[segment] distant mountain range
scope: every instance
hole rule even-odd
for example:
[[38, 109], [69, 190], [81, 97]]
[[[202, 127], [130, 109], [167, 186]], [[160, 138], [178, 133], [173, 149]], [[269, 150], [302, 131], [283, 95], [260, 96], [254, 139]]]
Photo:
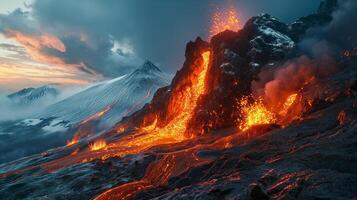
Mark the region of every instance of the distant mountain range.
[[43, 86], [36, 88], [25, 88], [21, 90], [11, 94], [6, 97], [9, 98], [13, 104], [22, 105], [27, 105], [35, 103], [39, 103], [41, 101], [48, 100], [52, 100], [56, 98], [60, 93], [60, 90], [57, 89], [55, 84], [51, 84]]

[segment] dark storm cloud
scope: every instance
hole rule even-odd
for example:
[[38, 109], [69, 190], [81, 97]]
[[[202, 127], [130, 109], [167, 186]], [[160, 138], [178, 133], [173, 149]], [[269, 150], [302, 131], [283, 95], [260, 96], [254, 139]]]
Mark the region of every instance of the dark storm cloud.
[[[269, 13], [285, 21], [290, 22], [299, 17], [311, 13], [317, 9], [319, 0], [252, 0], [248, 1], [242, 0], [149, 0], [109, 0], [103, 1], [83, 0], [79, 1], [67, 0], [36, 0], [32, 6], [32, 17], [37, 24], [39, 30], [51, 33], [56, 36], [62, 41], [66, 48], [65, 52], [57, 51], [50, 48], [43, 49], [44, 53], [54, 55], [71, 64], [81, 63], [85, 65], [87, 70], [90, 69], [105, 76], [116, 76], [127, 71], [142, 60], [148, 59], [160, 64], [164, 70], [173, 72], [179, 68], [184, 58], [184, 49], [187, 42], [199, 36], [207, 38], [209, 31], [209, 24], [212, 11], [217, 7], [232, 5], [236, 7], [243, 22], [252, 16], [264, 12]], [[24, 31], [30, 31], [32, 26], [24, 24], [24, 20], [20, 14], [19, 20], [12, 20], [9, 15], [8, 20], [20, 22], [15, 30]], [[129, 51], [125, 48], [132, 48], [134, 51]], [[112, 52], [113, 47], [118, 48]]]
[[38, 28], [37, 30], [38, 25], [35, 20], [30, 20], [30, 13], [28, 12], [22, 11], [21, 9], [17, 9], [12, 12], [8, 14], [0, 14], [0, 31], [3, 32], [7, 29], [17, 30], [18, 31], [27, 34], [38, 34]]
[[[103, 46], [102, 42], [107, 43], [109, 38], [109, 34], [120, 41], [123, 38], [129, 40], [133, 46], [137, 55], [143, 58], [158, 62], [163, 66], [171, 70], [176, 70], [183, 61], [184, 52], [184, 48], [187, 42], [194, 39], [198, 36], [206, 37], [208, 32], [211, 12], [215, 7], [230, 4], [235, 5], [238, 9], [242, 8], [242, 17], [246, 19], [261, 12], [267, 12], [289, 21], [316, 10], [319, 0], [300, 1], [290, 0], [275, 0], [263, 1], [259, 0], [245, 1], [221, 0], [223, 1], [207, 0], [199, 0], [195, 1], [189, 0], [153, 0], [149, 1], [139, 0], [117, 0], [95, 1], [86, 0], [82, 1], [62, 0], [63, 1], [51, 0], [45, 1], [36, 1], [33, 6], [35, 17], [39, 20], [41, 24], [45, 24], [58, 31], [82, 31], [89, 34], [91, 42], [99, 48]], [[110, 48], [102, 49], [104, 53]], [[92, 62], [92, 66], [99, 63]], [[101, 42], [97, 41], [99, 38]]]

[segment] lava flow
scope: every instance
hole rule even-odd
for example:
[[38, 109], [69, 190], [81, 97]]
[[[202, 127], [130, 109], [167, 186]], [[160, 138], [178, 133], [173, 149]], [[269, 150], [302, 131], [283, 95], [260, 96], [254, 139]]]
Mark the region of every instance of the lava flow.
[[76, 133], [71, 140], [68, 140], [66, 146], [71, 146], [78, 143], [80, 139], [80, 135]]
[[104, 149], [107, 147], [106, 141], [102, 139], [98, 139], [100, 140], [97, 140], [93, 143], [89, 145], [89, 147], [91, 151], [95, 151], [99, 150]]
[[103, 111], [98, 112], [92, 116], [80, 122], [80, 125], [82, 125], [90, 121], [101, 118], [101, 117], [109, 111], [112, 107], [112, 105], [110, 105], [108, 106], [102, 110]]

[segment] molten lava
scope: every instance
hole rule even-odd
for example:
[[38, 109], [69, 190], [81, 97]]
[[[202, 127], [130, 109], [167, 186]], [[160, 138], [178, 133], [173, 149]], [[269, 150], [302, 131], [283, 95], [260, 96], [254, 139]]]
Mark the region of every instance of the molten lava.
[[180, 103], [182, 111], [172, 120], [169, 124], [162, 128], [156, 131], [161, 135], [171, 135], [181, 140], [185, 139], [185, 135], [186, 127], [188, 122], [192, 116], [198, 100], [201, 95], [205, 93], [205, 79], [208, 69], [210, 54], [209, 50], [206, 52], [202, 53], [203, 62], [201, 71], [196, 78], [195, 83], [190, 87], [186, 88], [186, 91], [182, 95], [181, 102], [175, 102], [175, 103]]
[[215, 35], [226, 30], [230, 30], [235, 31], [239, 30], [241, 27], [237, 12], [232, 5], [228, 10], [229, 11], [223, 11], [218, 10], [214, 13], [212, 18], [211, 21], [210, 34], [210, 38]]
[[179, 112], [168, 124], [163, 127], [158, 127], [157, 125], [158, 121], [156, 117], [154, 122], [146, 127], [142, 127], [140, 131], [146, 132], [146, 134], [133, 140], [126, 142], [125, 146], [135, 146], [140, 149], [148, 148], [148, 147], [160, 144], [178, 142], [182, 141], [188, 138], [185, 134], [187, 128], [187, 124], [193, 115], [197, 102], [199, 98], [205, 91], [205, 78], [208, 70], [210, 55], [210, 51], [202, 52], [202, 63], [201, 68], [199, 72], [196, 77], [191, 77], [193, 82], [190, 87], [186, 87], [182, 94], [176, 94], [169, 104], [173, 105], [168, 107], [171, 109], [176, 109], [180, 108]]
[[71, 146], [78, 143], [80, 139], [80, 138], [79, 134], [75, 134], [73, 138], [70, 140], [68, 140], [66, 146]]
[[[285, 125], [284, 122], [288, 119], [284, 119], [288, 114], [290, 110], [296, 101], [299, 94], [295, 93], [288, 96], [284, 102], [282, 106], [280, 106], [278, 110], [274, 110], [270, 109], [265, 105], [262, 97], [258, 98], [253, 104], [249, 104], [247, 98], [243, 98], [239, 103], [242, 110], [243, 117], [243, 121], [239, 127], [241, 130], [245, 131], [256, 125], [272, 124], [276, 124]], [[299, 112], [293, 114], [297, 115], [302, 114]], [[274, 105], [273, 107], [278, 107]]]
[[298, 94], [297, 93], [293, 93], [295, 94], [290, 95], [286, 100], [283, 105], [282, 110], [278, 113], [282, 116], [285, 116], [288, 112], [290, 108], [296, 100]]
[[96, 151], [98, 150], [105, 149], [107, 146], [106, 141], [102, 139], [98, 139], [100, 140], [97, 140], [93, 143], [89, 145], [89, 149], [92, 151]]
[[92, 116], [80, 122], [80, 125], [82, 125], [90, 121], [101, 118], [101, 117], [109, 111], [112, 107], [112, 105], [110, 105], [108, 106], [102, 110], [103, 111], [98, 112]]
[[276, 122], [276, 119], [274, 114], [265, 107], [261, 98], [257, 101], [255, 102], [251, 105], [248, 104], [248, 101], [245, 97], [240, 103], [242, 110], [244, 118], [243, 121], [240, 126], [240, 129], [244, 131], [256, 125], [268, 124], [272, 124]]

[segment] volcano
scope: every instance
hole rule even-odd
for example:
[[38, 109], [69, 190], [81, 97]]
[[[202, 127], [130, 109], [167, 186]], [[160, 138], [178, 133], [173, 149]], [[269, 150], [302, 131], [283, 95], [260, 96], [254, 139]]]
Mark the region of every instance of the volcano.
[[[207, 42], [200, 38], [187, 44], [184, 63], [169, 85], [156, 91], [151, 102], [116, 123], [110, 130], [78, 142], [33, 156], [0, 165], [0, 198], [5, 199], [34, 199], [38, 198], [63, 199], [250, 199], [352, 199], [357, 197], [356, 150], [357, 138], [356, 133], [357, 80], [356, 59], [352, 56], [344, 56], [343, 52], [331, 54], [311, 54], [303, 47], [308, 43], [313, 49], [316, 39], [311, 34], [326, 29], [335, 22], [336, 13], [344, 9], [340, 1], [328, 0], [322, 2], [316, 13], [299, 19], [292, 24], [286, 24], [265, 13], [252, 18], [239, 30], [222, 30]], [[149, 69], [156, 73], [158, 69], [147, 66], [135, 73]]]
[[57, 103], [53, 104], [37, 115], [38, 118], [45, 118], [54, 117], [60, 120], [68, 121], [73, 124], [81, 123], [83, 124], [89, 118], [104, 110], [108, 109], [107, 112], [103, 118], [107, 126], [111, 126], [120, 121], [123, 116], [129, 115], [133, 112], [139, 109], [146, 103], [150, 101], [155, 91], [159, 88], [169, 84], [170, 75], [163, 72], [150, 61], [146, 61], [139, 67], [132, 72], [114, 79], [98, 83]]

